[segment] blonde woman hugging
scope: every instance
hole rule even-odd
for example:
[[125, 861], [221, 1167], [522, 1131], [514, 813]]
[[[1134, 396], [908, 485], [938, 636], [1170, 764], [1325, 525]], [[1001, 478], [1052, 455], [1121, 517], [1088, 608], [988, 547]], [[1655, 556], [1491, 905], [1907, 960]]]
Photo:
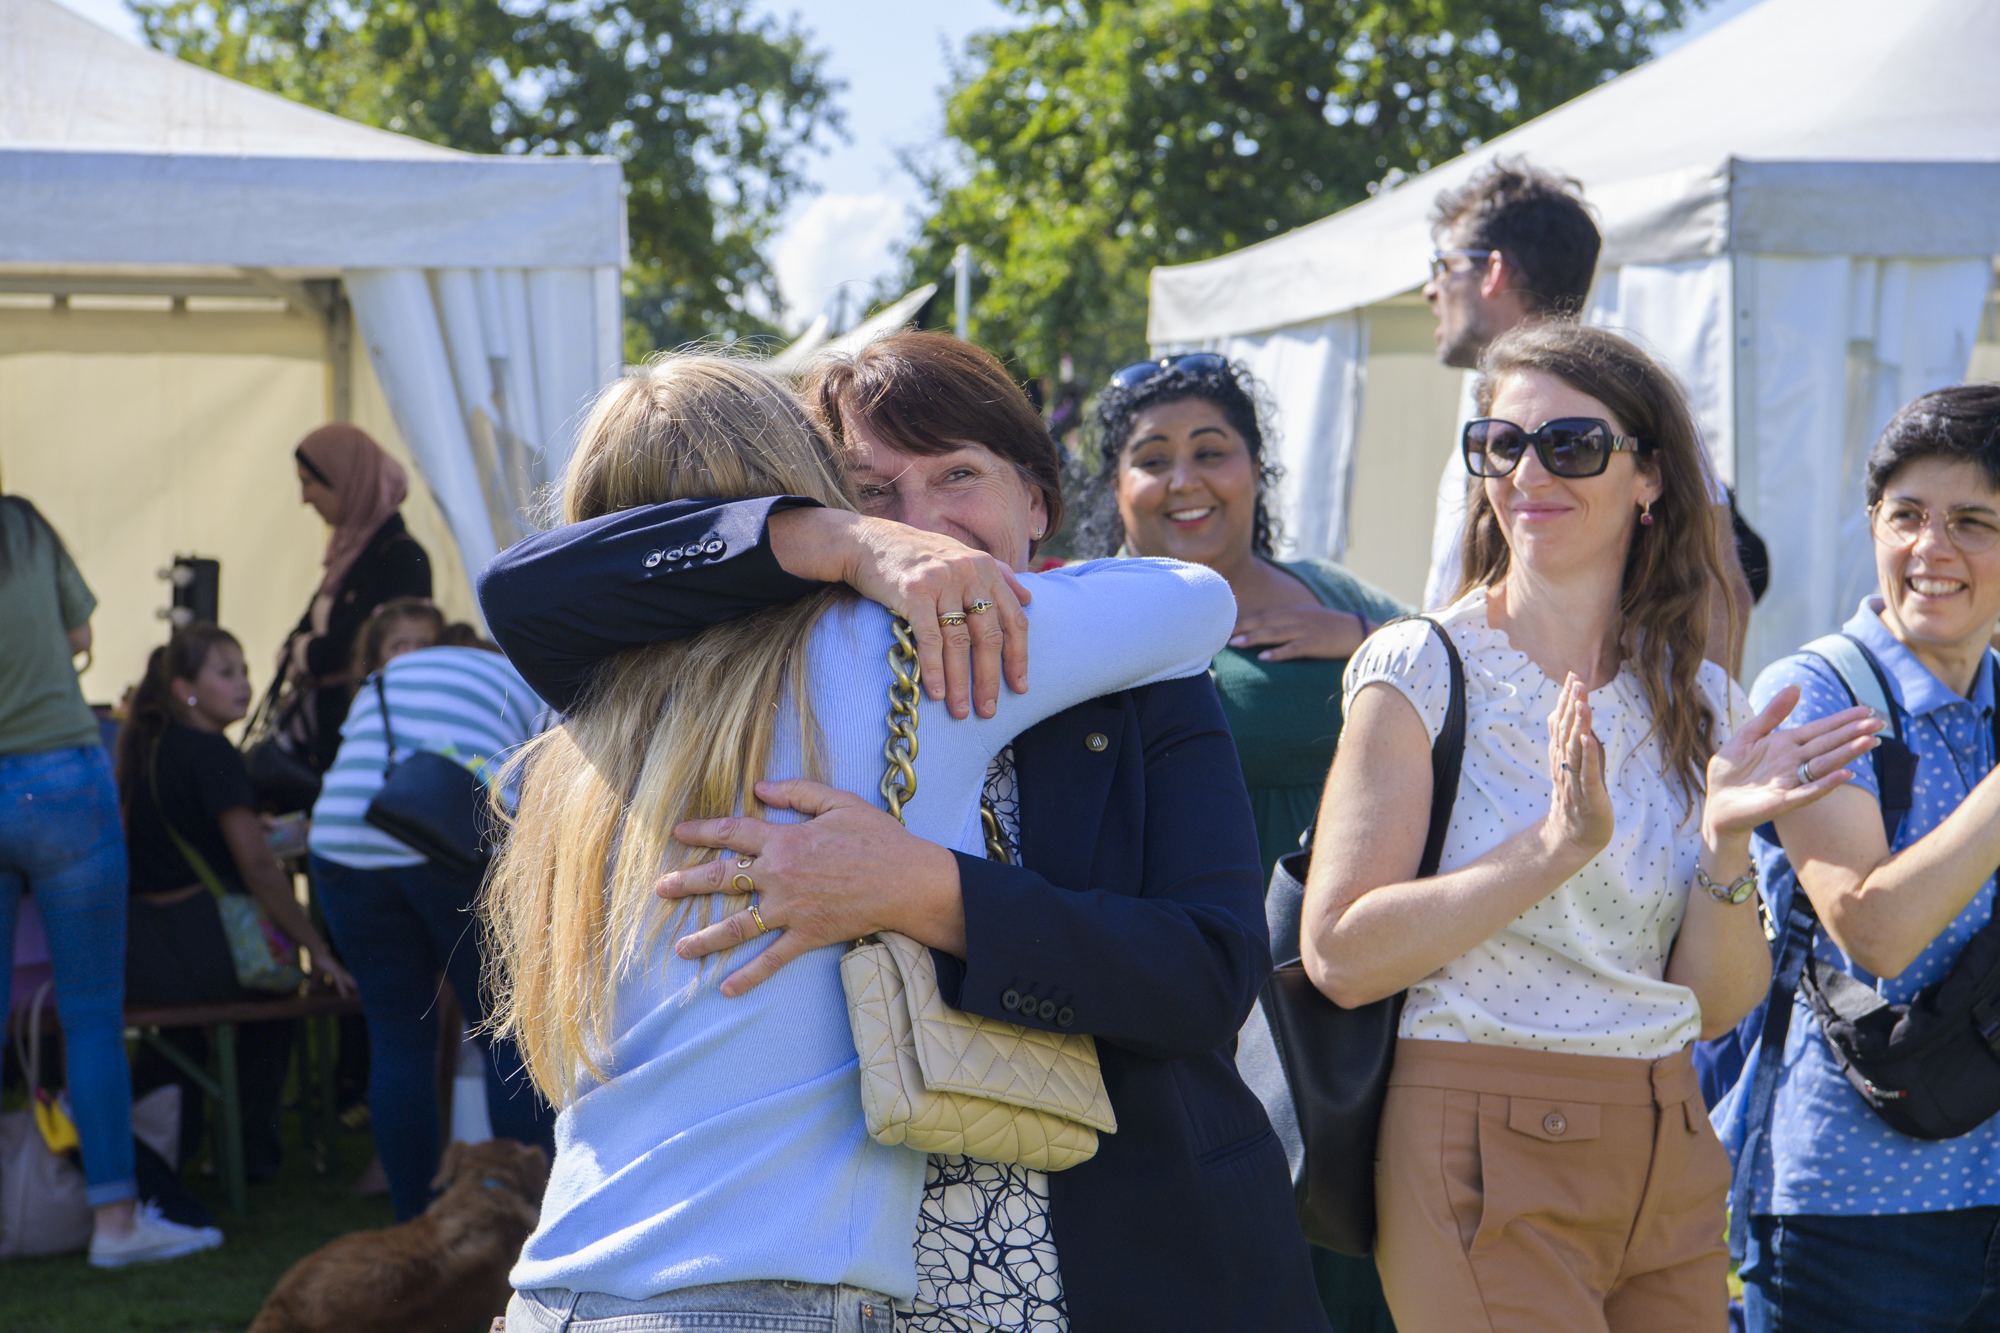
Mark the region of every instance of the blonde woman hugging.
[[[728, 851], [731, 892], [665, 903], [653, 891], [661, 874], [716, 860], [717, 853], [674, 841], [676, 824], [739, 814], [781, 823], [801, 818], [759, 799], [769, 780], [804, 778], [874, 794], [882, 776], [892, 637], [890, 613], [835, 586], [682, 640], [625, 651], [603, 663], [568, 723], [538, 739], [523, 758], [520, 815], [488, 889], [501, 1027], [518, 1037], [537, 1084], [558, 1106], [557, 1155], [539, 1226], [516, 1267], [509, 1330], [554, 1330], [611, 1318], [625, 1330], [782, 1327], [852, 1333], [883, 1328], [916, 1294], [914, 1239], [926, 1158], [867, 1137], [836, 945], [812, 950], [734, 997], [719, 984], [783, 935], [784, 920], [760, 920], [755, 858]], [[983, 847], [979, 799], [989, 764], [1015, 734], [1047, 716], [1109, 691], [1201, 672], [1234, 623], [1233, 601], [1223, 580], [1200, 567], [1138, 560], [1023, 577], [1035, 684], [1026, 694], [1003, 691], [992, 716], [953, 721], [943, 700], [919, 703], [918, 792], [903, 812], [912, 833], [970, 853]], [[799, 496], [848, 512], [856, 503], [831, 445], [784, 389], [748, 365], [716, 357], [668, 357], [607, 390], [594, 409], [565, 479], [564, 520], [573, 524], [649, 504], [693, 497]], [[965, 947], [935, 905], [913, 898], [887, 926], [944, 951]], [[720, 959], [683, 959], [675, 941], [724, 919], [735, 922], [745, 941]]]

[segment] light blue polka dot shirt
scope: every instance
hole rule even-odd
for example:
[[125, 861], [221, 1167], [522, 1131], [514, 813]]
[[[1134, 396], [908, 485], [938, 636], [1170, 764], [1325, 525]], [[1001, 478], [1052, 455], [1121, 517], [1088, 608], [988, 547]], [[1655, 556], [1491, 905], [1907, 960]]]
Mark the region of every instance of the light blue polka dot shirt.
[[[1889, 1128], [1846, 1082], [1804, 1000], [1794, 1006], [1771, 1123], [1752, 1168], [1751, 1212], [1763, 1214], [1873, 1215], [1947, 1210], [2000, 1203], [2000, 1116], [1961, 1138], [1933, 1142], [1907, 1137]], [[1958, 806], [1993, 765], [1991, 652], [1969, 700], [1948, 688], [1889, 632], [1879, 617], [1882, 601], [1870, 596], [1842, 629], [1862, 642], [1882, 666], [1902, 716], [1903, 738], [1919, 756], [1912, 807], [1894, 841], [1894, 850], [1906, 848], [1933, 830]], [[1821, 929], [1814, 940], [1818, 965], [1837, 967], [1873, 987], [1892, 1003], [1906, 1002], [1922, 987], [1943, 978], [1966, 941], [1991, 918], [1995, 885], [1991, 877], [1951, 925], [1895, 980], [1877, 979], [1845, 956]], [[1761, 710], [1785, 685], [1800, 684], [1803, 697], [1786, 725], [1799, 725], [1853, 706], [1833, 668], [1815, 655], [1796, 654], [1767, 667], [1753, 686], [1752, 707]], [[1750, 1067], [1715, 1113], [1716, 1125], [1734, 1159], [1745, 1135], [1743, 1102], [1758, 1057], [1753, 1050]], [[1790, 879], [1783, 849], [1758, 837], [1753, 848], [1767, 892]], [[1867, 755], [1853, 764], [1854, 786], [1880, 799], [1872, 763]], [[1772, 907], [1781, 920], [1785, 901]]]

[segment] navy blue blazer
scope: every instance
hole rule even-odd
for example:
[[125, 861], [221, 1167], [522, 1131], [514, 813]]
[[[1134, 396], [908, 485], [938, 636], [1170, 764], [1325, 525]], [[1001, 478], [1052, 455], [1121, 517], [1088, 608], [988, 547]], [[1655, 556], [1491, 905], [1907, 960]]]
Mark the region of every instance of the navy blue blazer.
[[[1235, 749], [1212, 682], [1206, 674], [1093, 699], [1039, 723], [1014, 742], [1021, 806], [1022, 867], [960, 855], [968, 958], [935, 953], [943, 996], [957, 1008], [1027, 1025], [1092, 1033], [1119, 1126], [1089, 1162], [1048, 1176], [1051, 1223], [1074, 1333], [1328, 1329], [1295, 1215], [1286, 1160], [1263, 1109], [1234, 1068], [1234, 1039], [1270, 969], [1258, 843]], [[627, 511], [531, 538], [500, 554], [479, 576], [479, 596], [492, 632], [530, 684], [557, 708], [571, 708], [586, 692], [594, 665], [619, 649], [676, 637], [820, 586], [782, 573], [764, 538], [768, 513], [809, 500], [685, 501]]]

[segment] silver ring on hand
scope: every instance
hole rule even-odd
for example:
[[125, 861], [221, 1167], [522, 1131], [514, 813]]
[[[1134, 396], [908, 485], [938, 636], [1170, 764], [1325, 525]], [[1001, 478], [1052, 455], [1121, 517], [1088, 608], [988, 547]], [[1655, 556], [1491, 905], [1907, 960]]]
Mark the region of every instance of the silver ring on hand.
[[741, 870], [746, 870], [750, 869], [753, 863], [752, 858], [745, 856], [740, 856], [737, 860], [737, 867]]
[[1810, 768], [1811, 759], [1809, 758], [1799, 764], [1797, 771], [1800, 786], [1810, 785], [1816, 780]]

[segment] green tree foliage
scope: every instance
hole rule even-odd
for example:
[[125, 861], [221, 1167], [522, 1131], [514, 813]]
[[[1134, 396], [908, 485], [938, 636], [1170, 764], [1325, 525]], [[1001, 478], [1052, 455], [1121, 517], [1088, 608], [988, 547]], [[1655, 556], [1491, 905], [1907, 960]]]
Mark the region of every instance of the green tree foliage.
[[466, 0], [129, 0], [152, 46], [183, 59], [342, 117], [475, 153], [608, 154], [622, 160], [629, 193], [628, 350], [636, 354], [702, 337], [769, 331], [758, 312], [778, 309], [778, 292], [761, 250], [783, 209], [803, 183], [797, 166], [803, 150], [841, 127], [833, 83], [799, 28], [751, 16], [748, 0], [582, 0], [535, 6]]
[[937, 208], [911, 256], [913, 277], [941, 276], [957, 243], [969, 243], [981, 267], [972, 336], [1013, 357], [1021, 375], [1048, 375], [1066, 350], [1087, 383], [1142, 354], [1149, 269], [1213, 257], [1300, 226], [1365, 198], [1373, 189], [1452, 158], [1636, 65], [1649, 55], [1652, 39], [1680, 23], [1691, 0], [1140, 0], [1011, 0], [1026, 26], [976, 36], [947, 96], [946, 131], [956, 158], [922, 171]]

